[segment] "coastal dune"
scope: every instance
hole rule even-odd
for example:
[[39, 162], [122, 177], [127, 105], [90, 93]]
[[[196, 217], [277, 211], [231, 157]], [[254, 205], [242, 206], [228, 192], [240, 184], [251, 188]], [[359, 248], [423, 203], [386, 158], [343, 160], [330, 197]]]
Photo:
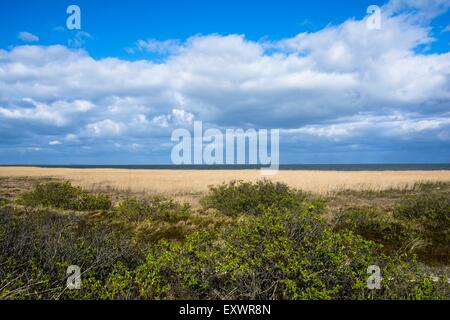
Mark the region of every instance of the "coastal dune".
[[293, 187], [322, 194], [344, 189], [359, 190], [383, 190], [391, 188], [408, 187], [418, 182], [450, 181], [450, 170], [422, 171], [315, 171], [293, 170], [278, 171], [274, 176], [262, 177], [259, 170], [185, 170], [127, 169], [116, 169], [94, 168], [83, 169], [69, 168], [14, 167], [13, 167], [0, 167], [0, 177], [50, 177], [67, 180], [75, 184], [88, 189], [111, 188], [136, 192], [149, 192], [170, 195], [186, 195], [202, 193], [207, 190], [209, 185], [215, 185], [234, 180], [254, 181], [265, 178], [275, 181], [283, 182]]

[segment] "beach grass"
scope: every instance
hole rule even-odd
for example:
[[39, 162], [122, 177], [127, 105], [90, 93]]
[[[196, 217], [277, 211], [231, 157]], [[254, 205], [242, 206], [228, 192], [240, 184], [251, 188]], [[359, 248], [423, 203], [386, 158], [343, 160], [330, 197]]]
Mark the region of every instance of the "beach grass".
[[369, 191], [377, 191], [393, 189], [411, 189], [418, 183], [450, 181], [450, 171], [446, 170], [432, 171], [301, 171], [293, 170], [279, 171], [274, 176], [262, 177], [259, 170], [174, 170], [108, 169], [98, 168], [92, 169], [23, 167], [0, 167], [0, 177], [55, 178], [70, 181], [74, 184], [88, 190], [99, 190], [133, 194], [138, 193], [156, 194], [173, 197], [197, 206], [198, 198], [212, 186], [230, 182], [234, 180], [255, 181], [266, 179], [276, 182], [281, 182], [298, 189], [323, 195], [347, 190], [356, 191], [360, 190]]

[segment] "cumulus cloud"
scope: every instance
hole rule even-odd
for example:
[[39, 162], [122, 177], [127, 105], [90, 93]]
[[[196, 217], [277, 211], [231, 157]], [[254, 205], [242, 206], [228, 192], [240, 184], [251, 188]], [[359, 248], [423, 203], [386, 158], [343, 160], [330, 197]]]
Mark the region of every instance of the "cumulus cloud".
[[76, 114], [80, 113], [84, 113], [90, 110], [94, 107], [91, 102], [83, 100], [74, 100], [69, 102], [64, 100], [57, 100], [51, 103], [39, 102], [29, 98], [24, 98], [21, 100], [11, 104], [9, 108], [0, 107], [0, 115], [6, 119], [46, 123], [50, 125], [59, 126], [63, 126], [74, 120]]
[[446, 12], [450, 7], [449, 1], [445, 0], [390, 0], [384, 7], [385, 11], [389, 14], [399, 14], [408, 15], [410, 19], [420, 22], [428, 22], [432, 19]]
[[359, 115], [341, 121], [336, 123], [317, 125], [308, 125], [295, 129], [287, 129], [283, 131], [286, 134], [292, 134], [305, 137], [314, 137], [339, 141], [347, 140], [351, 141], [357, 138], [366, 138], [369, 136], [374, 140], [378, 139], [383, 142], [388, 138], [398, 138], [406, 140], [413, 140], [420, 137], [433, 141], [435, 139], [440, 139], [447, 136], [450, 131], [450, 118], [444, 117], [417, 118], [412, 115], [406, 117], [402, 115], [382, 116]]
[[136, 51], [140, 51], [156, 53], [161, 54], [171, 54], [175, 53], [179, 50], [181, 46], [181, 42], [179, 40], [171, 39], [161, 41], [156, 39], [150, 39], [146, 40], [138, 40], [134, 47], [129, 48], [125, 49], [130, 53], [135, 53]]
[[[64, 142], [64, 146], [73, 144], [82, 147], [108, 143], [112, 144], [160, 147], [165, 152], [172, 128], [190, 126], [194, 120], [203, 120], [206, 126], [227, 127], [281, 128], [286, 142], [295, 145], [308, 139], [325, 143], [344, 143], [349, 146], [374, 145], [373, 136], [399, 144], [416, 139], [448, 143], [449, 132], [450, 72], [450, 53], [431, 54], [419, 49], [434, 42], [429, 25], [423, 23], [448, 9], [447, 1], [433, 1], [429, 6], [423, 1], [406, 2], [398, 0], [383, 6], [381, 30], [371, 30], [366, 27], [366, 21], [351, 19], [315, 32], [301, 33], [291, 38], [274, 41], [252, 41], [239, 34], [194, 36], [183, 42], [176, 40], [138, 40], [135, 49], [165, 54], [164, 62], [148, 60], [128, 61], [115, 58], [94, 59], [86, 51], [62, 46], [19, 46], [9, 50], [0, 50], [0, 118], [1, 122], [22, 126], [23, 134], [29, 137], [41, 136]], [[7, 124], [0, 131], [6, 135]]]
[[122, 123], [113, 121], [109, 119], [105, 119], [97, 122], [87, 124], [86, 128], [90, 134], [94, 135], [95, 136], [107, 136], [111, 135], [113, 136], [118, 135], [122, 133], [125, 127], [126, 126]]
[[71, 47], [83, 47], [87, 40], [92, 38], [91, 34], [87, 32], [83, 31], [76, 31], [74, 35], [70, 38], [68, 40], [68, 45]]
[[18, 40], [19, 39], [26, 42], [35, 42], [39, 41], [39, 37], [29, 32], [22, 31], [24, 32], [19, 32], [18, 36]]

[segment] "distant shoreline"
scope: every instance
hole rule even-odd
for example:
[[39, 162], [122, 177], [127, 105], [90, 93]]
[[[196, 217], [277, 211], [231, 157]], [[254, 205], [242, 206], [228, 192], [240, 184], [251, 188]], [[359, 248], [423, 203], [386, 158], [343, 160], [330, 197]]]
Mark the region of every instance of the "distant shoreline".
[[[450, 170], [450, 163], [381, 163], [379, 164], [376, 163], [372, 164], [280, 164], [279, 170], [284, 171], [370, 171], [433, 171]], [[6, 165], [0, 165], [0, 167], [49, 168], [88, 169], [119, 169], [142, 170], [256, 170], [265, 167], [260, 165], [175, 165], [167, 164], [145, 165], [56, 165], [41, 165], [37, 164], [33, 165], [8, 164]]]

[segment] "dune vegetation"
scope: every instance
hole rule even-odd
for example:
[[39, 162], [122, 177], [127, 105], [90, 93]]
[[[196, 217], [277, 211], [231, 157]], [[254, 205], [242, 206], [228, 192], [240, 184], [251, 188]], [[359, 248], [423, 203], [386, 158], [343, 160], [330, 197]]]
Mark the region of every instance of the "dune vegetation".
[[[203, 194], [195, 207], [161, 195], [144, 193], [122, 193], [116, 190], [87, 190], [58, 179], [3, 177], [0, 181], [0, 299], [449, 299], [450, 235], [450, 182], [418, 183], [407, 188], [394, 188], [379, 190], [341, 190], [325, 195], [302, 191], [283, 183], [266, 180], [254, 181], [233, 181], [213, 186]], [[71, 264], [81, 267], [82, 289], [66, 288], [67, 269]], [[369, 289], [367, 267], [377, 265], [381, 270], [381, 289]]]

